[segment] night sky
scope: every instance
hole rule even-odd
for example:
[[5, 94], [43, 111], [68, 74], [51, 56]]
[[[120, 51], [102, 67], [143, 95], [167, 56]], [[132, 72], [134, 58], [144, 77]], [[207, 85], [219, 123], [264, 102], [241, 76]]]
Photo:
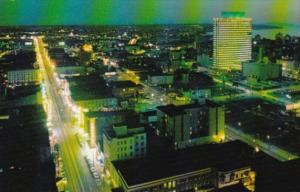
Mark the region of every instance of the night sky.
[[41, 24], [45, 25], [68, 24], [157, 24], [186, 24], [195, 23], [212, 22], [212, 18], [219, 15], [223, 11], [245, 11], [248, 16], [253, 18], [255, 23], [280, 23], [299, 24], [300, 18], [300, 0], [0, 0], [0, 25], [37, 25]]

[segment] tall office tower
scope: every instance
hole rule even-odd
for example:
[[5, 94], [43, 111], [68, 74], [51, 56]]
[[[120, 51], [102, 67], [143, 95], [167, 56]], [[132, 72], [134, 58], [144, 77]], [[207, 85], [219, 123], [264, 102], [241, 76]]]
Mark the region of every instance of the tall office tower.
[[247, 61], [251, 60], [252, 44], [252, 18], [245, 18], [245, 13], [241, 12], [223, 12], [221, 18], [214, 18], [214, 38], [213, 42], [214, 48], [213, 54], [214, 60], [213, 64], [214, 68], [221, 70], [241, 70], [241, 63]]

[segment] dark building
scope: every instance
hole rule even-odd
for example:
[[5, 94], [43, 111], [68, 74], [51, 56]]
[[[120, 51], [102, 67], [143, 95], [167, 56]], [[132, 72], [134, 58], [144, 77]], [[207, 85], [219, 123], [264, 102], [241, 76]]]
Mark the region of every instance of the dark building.
[[161, 106], [157, 107], [158, 134], [163, 135], [169, 138], [173, 143], [175, 148], [184, 148], [188, 146], [196, 145], [211, 142], [219, 142], [224, 140], [225, 135], [224, 130], [225, 122], [225, 118], [224, 107], [209, 101], [204, 104], [190, 104], [177, 106], [173, 105]]
[[85, 131], [89, 133], [91, 134], [89, 135], [95, 135], [95, 139], [96, 141], [100, 146], [101, 151], [103, 151], [103, 133], [104, 129], [110, 127], [114, 124], [126, 122], [126, 120], [130, 119], [132, 123], [133, 122], [137, 122], [139, 121], [139, 117], [137, 113], [135, 111], [131, 110], [123, 110], [119, 111], [101, 111], [85, 112], [84, 115], [84, 123]]
[[258, 192], [264, 192], [268, 191], [277, 192], [295, 192], [300, 191], [299, 175], [300, 173], [300, 159], [289, 161], [270, 164], [266, 164], [259, 169], [257, 175], [255, 191]]
[[[41, 105], [30, 105], [16, 108], [10, 108], [6, 110], [6, 113], [1, 113], [0, 118], [0, 192], [12, 191], [39, 192], [43, 191], [48, 192], [56, 191], [55, 180], [55, 166], [51, 157], [48, 131], [46, 125], [45, 114]], [[1, 112], [5, 110], [2, 107]]]
[[142, 91], [143, 87], [140, 85], [138, 85], [131, 81], [114, 81], [116, 82], [111, 82], [110, 85], [112, 89], [112, 92], [115, 97], [124, 98], [136, 98]]
[[[218, 189], [224, 189], [236, 185], [241, 185], [250, 188], [254, 188], [255, 174], [250, 166], [256, 157], [253, 149], [240, 141], [218, 144], [210, 144], [179, 150], [170, 154], [165, 154], [150, 156], [141, 159], [137, 159], [112, 162], [115, 170], [112, 174], [113, 185], [119, 190], [127, 192], [141, 191], [164, 191], [168, 192], [175, 191], [179, 192], [184, 191], [214, 191]], [[241, 189], [241, 186], [236, 187]]]

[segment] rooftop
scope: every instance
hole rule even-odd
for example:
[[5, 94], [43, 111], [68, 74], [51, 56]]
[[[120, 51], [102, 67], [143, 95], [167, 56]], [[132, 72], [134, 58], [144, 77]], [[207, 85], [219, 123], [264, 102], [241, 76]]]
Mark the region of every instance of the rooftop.
[[188, 109], [199, 108], [210, 107], [214, 107], [221, 106], [211, 101], [207, 100], [205, 104], [199, 104], [195, 103], [191, 104], [181, 105], [177, 106], [172, 104], [164, 106], [158, 106], [157, 109], [163, 112], [168, 115], [172, 116], [176, 116], [177, 115], [182, 114]]
[[75, 101], [86, 100], [93, 99], [97, 99], [113, 97], [110, 89], [106, 84], [105, 80], [101, 77], [95, 75], [91, 75], [89, 76], [84, 76], [68, 77], [67, 80], [68, 80], [71, 93], [72, 97]]
[[128, 125], [125, 123], [119, 123], [121, 124], [116, 124], [112, 126], [105, 128], [104, 133], [108, 138], [123, 138], [131, 136], [137, 134], [144, 133], [145, 131], [145, 129], [143, 125], [142, 124]]
[[129, 186], [161, 179], [208, 168], [215, 168], [221, 171], [233, 170], [251, 165], [250, 162], [254, 157], [254, 149], [240, 141], [231, 142], [220, 144], [209, 144], [180, 150], [172, 153], [154, 157], [149, 156], [141, 159], [126, 160], [113, 162], [114, 165], [118, 171], [122, 176]]
[[222, 17], [227, 18], [244, 18], [246, 14], [244, 13], [246, 12], [222, 12]]
[[110, 83], [111, 87], [116, 88], [123, 88], [136, 87], [140, 87], [140, 85], [138, 85], [131, 81], [114, 81]]
[[96, 117], [108, 117], [121, 115], [126, 116], [132, 116], [136, 115], [136, 112], [133, 110], [121, 110], [117, 111], [96, 111], [86, 112], [85, 115], [86, 116], [91, 118]]
[[192, 104], [182, 105], [176, 106], [172, 104], [164, 106], [158, 106], [157, 109], [168, 115], [173, 116], [180, 115], [178, 114], [182, 114], [186, 111], [185, 110], [189, 109], [198, 108], [202, 108], [203, 106], [204, 105], [196, 104]]
[[35, 68], [34, 64], [36, 60], [36, 56], [34, 51], [21, 51], [16, 54], [12, 54], [6, 55], [5, 54], [3, 63], [4, 62], [10, 63], [9, 67], [8, 65], [8, 70], [20, 70], [29, 69], [33, 69]]

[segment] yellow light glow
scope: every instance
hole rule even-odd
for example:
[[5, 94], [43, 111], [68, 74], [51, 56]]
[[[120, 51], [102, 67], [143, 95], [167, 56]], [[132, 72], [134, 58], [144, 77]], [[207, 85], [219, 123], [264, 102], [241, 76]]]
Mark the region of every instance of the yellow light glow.
[[88, 52], [92, 52], [93, 50], [93, 49], [92, 45], [88, 44], [84, 44], [82, 47], [83, 51]]
[[90, 142], [91, 148], [97, 147], [96, 146], [96, 120], [95, 118], [91, 118], [90, 121]]

